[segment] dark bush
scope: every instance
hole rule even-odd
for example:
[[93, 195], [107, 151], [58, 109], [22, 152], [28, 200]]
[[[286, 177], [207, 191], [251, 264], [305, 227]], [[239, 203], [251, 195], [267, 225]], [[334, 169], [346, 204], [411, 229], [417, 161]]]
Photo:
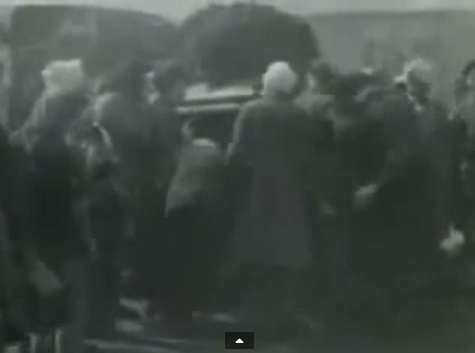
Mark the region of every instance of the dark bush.
[[212, 5], [197, 12], [186, 21], [182, 28], [186, 55], [194, 69], [204, 75], [205, 79], [214, 84], [223, 84], [237, 80], [254, 78], [262, 73], [270, 62], [277, 60], [285, 60], [289, 62], [300, 72], [307, 68], [311, 60], [318, 56], [318, 47], [310, 26], [299, 18], [278, 11], [270, 6], [261, 6], [246, 4], [237, 4], [232, 6]]

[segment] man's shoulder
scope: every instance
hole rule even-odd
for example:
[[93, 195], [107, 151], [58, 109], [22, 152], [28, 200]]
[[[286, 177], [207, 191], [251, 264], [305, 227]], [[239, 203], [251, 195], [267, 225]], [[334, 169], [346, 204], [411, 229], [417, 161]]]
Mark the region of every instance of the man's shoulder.
[[384, 95], [383, 99], [383, 103], [388, 105], [395, 104], [401, 104], [410, 105], [410, 101], [409, 97], [405, 94], [399, 92], [389, 91]]
[[108, 93], [104, 93], [96, 97], [93, 104], [93, 110], [97, 116], [102, 116], [112, 112], [114, 113], [119, 112], [123, 112], [124, 110], [125, 104], [120, 94], [112, 92]]
[[243, 104], [241, 108], [243, 112], [244, 111], [249, 111], [262, 108], [266, 105], [265, 104], [262, 99], [254, 99], [252, 100], [247, 102]]

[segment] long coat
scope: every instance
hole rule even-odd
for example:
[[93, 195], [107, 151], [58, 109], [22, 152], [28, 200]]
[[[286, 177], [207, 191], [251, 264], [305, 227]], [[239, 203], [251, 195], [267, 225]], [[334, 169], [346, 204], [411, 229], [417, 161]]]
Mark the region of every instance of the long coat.
[[381, 283], [399, 288], [408, 285], [423, 285], [422, 281], [413, 276], [423, 276], [428, 279], [427, 275], [432, 274], [439, 262], [438, 244], [448, 223], [446, 203], [450, 194], [450, 179], [451, 179], [448, 126], [447, 118], [441, 106], [434, 102], [429, 102], [425, 111], [418, 113], [408, 97], [398, 94], [394, 95], [390, 94], [383, 102], [382, 118], [384, 143], [384, 162], [375, 180], [380, 186], [370, 211], [372, 217], [366, 232], [360, 234], [356, 245], [359, 269], [364, 274]]
[[79, 215], [76, 207], [81, 194], [82, 168], [82, 162], [67, 146], [65, 140], [65, 134], [74, 120], [79, 118], [87, 105], [87, 101], [82, 92], [63, 92], [55, 95], [45, 96], [44, 109], [35, 110], [31, 119], [37, 122], [32, 129], [33, 145], [32, 155], [34, 160], [35, 224], [37, 233], [41, 235], [36, 240], [35, 245], [42, 256], [49, 258], [54, 262], [70, 257], [81, 258], [88, 255], [87, 232], [83, 227], [84, 223], [84, 214]]
[[117, 151], [119, 161], [118, 166], [118, 176], [120, 181], [131, 195], [137, 193], [143, 171], [142, 154], [143, 156], [146, 136], [146, 130], [143, 115], [139, 104], [122, 93], [114, 92], [106, 92], [96, 98], [92, 113], [93, 119], [102, 124], [110, 135], [113, 143]]
[[289, 101], [279, 101], [267, 98], [245, 105], [236, 122], [233, 138], [228, 153], [228, 163], [236, 183], [232, 187], [237, 195], [238, 208], [231, 243], [231, 262], [239, 266], [280, 266], [290, 268], [300, 268], [309, 264], [312, 258], [311, 246], [312, 230], [312, 206], [316, 195], [314, 191], [316, 150], [312, 119]]

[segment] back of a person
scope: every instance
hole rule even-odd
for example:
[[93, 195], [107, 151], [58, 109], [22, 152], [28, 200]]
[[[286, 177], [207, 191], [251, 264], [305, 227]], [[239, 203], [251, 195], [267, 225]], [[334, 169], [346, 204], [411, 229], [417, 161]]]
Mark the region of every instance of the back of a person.
[[147, 125], [143, 128], [147, 133], [143, 152], [142, 156], [144, 164], [147, 165], [147, 172], [143, 174], [143, 183], [144, 192], [148, 193], [153, 192], [162, 196], [168, 187], [171, 179], [175, 171], [178, 156], [181, 146], [181, 132], [182, 122], [179, 116], [175, 113], [174, 108], [160, 101], [146, 107], [144, 123]]
[[298, 168], [302, 167], [301, 162], [305, 161], [305, 157], [312, 157], [303, 155], [304, 151], [308, 151], [309, 144], [315, 144], [311, 128], [313, 126], [310, 117], [290, 102], [264, 101], [254, 103], [251, 109], [255, 111], [252, 123], [256, 138], [252, 140], [250, 148], [254, 152], [251, 157], [254, 170], [259, 169], [265, 169], [268, 167], [277, 168], [282, 171], [288, 169]]
[[129, 192], [137, 186], [137, 179], [141, 172], [139, 156], [143, 156], [146, 132], [143, 128], [143, 116], [139, 105], [127, 98], [125, 94], [117, 92], [106, 92], [96, 98], [93, 110], [93, 118], [101, 124], [107, 131], [110, 135], [117, 152], [119, 160], [118, 169], [118, 176], [121, 181], [127, 188]]
[[[315, 161], [315, 144], [311, 118], [287, 100], [277, 101], [264, 99], [245, 106], [243, 120], [247, 119], [248, 135], [241, 137], [247, 151], [244, 163], [248, 166], [249, 177], [245, 193], [241, 195], [243, 208], [239, 227], [235, 230], [243, 237], [235, 244], [238, 261], [253, 263], [264, 263], [280, 266], [300, 266], [308, 261], [310, 254], [311, 225], [310, 190], [315, 187], [313, 168]], [[259, 253], [272, 243], [272, 251], [263, 256]], [[245, 255], [242, 246], [254, 248]], [[290, 234], [295, 235], [289, 239]]]

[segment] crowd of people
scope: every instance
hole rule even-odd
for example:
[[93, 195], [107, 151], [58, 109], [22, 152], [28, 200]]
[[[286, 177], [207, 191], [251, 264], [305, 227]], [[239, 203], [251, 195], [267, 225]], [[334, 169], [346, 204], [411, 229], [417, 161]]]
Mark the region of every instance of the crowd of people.
[[15, 131], [2, 130], [0, 141], [1, 263], [1, 337], [8, 342], [29, 331], [45, 335], [59, 326], [63, 327], [63, 353], [83, 353], [86, 337], [113, 337], [123, 285], [122, 270], [131, 268], [133, 294], [150, 300], [149, 315], [161, 314], [164, 328], [173, 332], [191, 331], [194, 311], [212, 312], [219, 306], [223, 283], [234, 283], [239, 303], [233, 313], [244, 330], [280, 337], [311, 326], [307, 317], [318, 318], [324, 326], [373, 310], [395, 312], [417, 300], [451, 295], [472, 288], [474, 197], [473, 125], [475, 111], [473, 77], [475, 65], [469, 64], [457, 82], [453, 109], [433, 97], [434, 66], [420, 58], [406, 64], [403, 74], [391, 82], [374, 70], [343, 74], [327, 63], [316, 60], [308, 72], [306, 85], [287, 62], [273, 62], [263, 75], [260, 98], [243, 106], [236, 119], [228, 145], [215, 141], [198, 119], [183, 120], [176, 109], [184, 99], [189, 77], [184, 67], [176, 61], [163, 61], [146, 69], [134, 60], [125, 59], [100, 71], [89, 68], [85, 60], [53, 61], [42, 72], [44, 89], [23, 126]]

